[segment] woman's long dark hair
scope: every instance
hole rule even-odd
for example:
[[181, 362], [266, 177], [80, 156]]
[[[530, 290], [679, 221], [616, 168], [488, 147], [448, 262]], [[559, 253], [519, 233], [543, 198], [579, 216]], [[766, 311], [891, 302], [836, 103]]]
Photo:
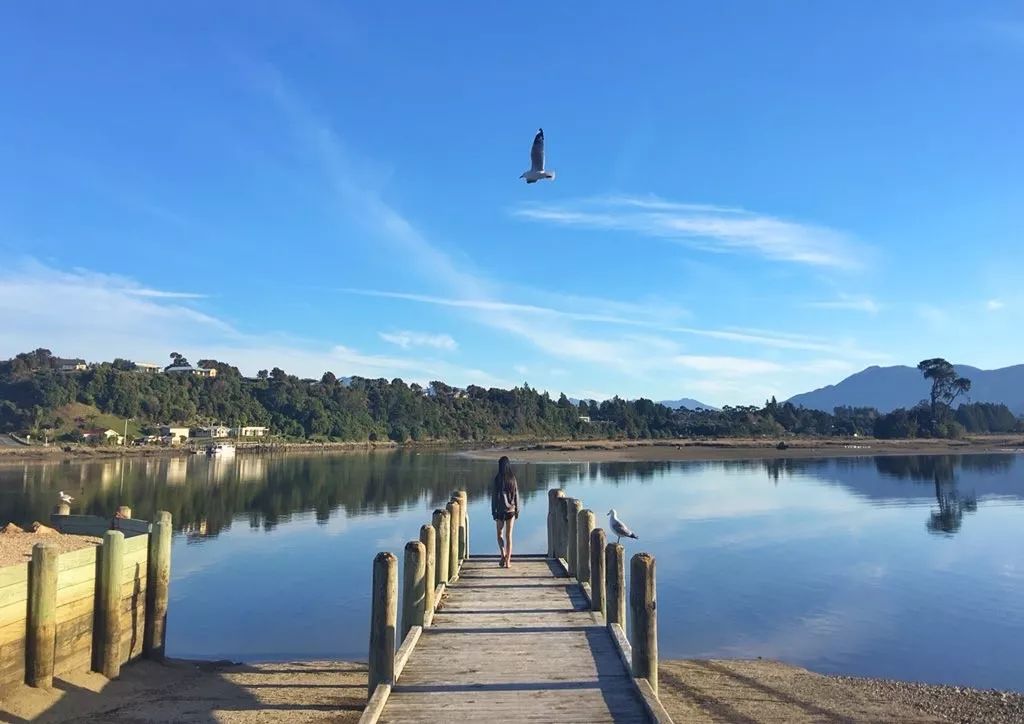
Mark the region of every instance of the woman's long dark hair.
[[503, 492], [507, 492], [511, 491], [513, 486], [516, 482], [516, 478], [509, 458], [503, 455], [498, 461], [499, 465], [498, 473], [495, 479], [501, 482]]

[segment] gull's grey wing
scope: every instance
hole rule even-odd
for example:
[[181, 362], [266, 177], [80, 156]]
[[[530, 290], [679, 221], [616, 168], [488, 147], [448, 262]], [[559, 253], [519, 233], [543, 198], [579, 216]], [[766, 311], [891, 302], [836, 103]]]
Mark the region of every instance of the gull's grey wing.
[[539, 129], [532, 144], [531, 153], [531, 171], [539, 172], [544, 170], [545, 155], [544, 148], [544, 134], [542, 129]]

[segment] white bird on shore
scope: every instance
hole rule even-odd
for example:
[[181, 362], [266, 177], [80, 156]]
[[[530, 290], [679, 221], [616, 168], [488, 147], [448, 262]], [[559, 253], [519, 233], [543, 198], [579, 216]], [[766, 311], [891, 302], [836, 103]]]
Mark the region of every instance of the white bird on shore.
[[616, 511], [612, 508], [608, 514], [610, 518], [610, 528], [618, 537], [616, 543], [619, 543], [622, 537], [638, 539], [637, 535], [617, 518]]
[[545, 155], [544, 146], [545, 142], [543, 129], [541, 127], [536, 135], [531, 148], [531, 166], [529, 170], [523, 173], [520, 177], [525, 179], [527, 184], [535, 183], [539, 180], [544, 179], [554, 179], [556, 174], [552, 171], [546, 171], [544, 167], [545, 165]]
[[70, 504], [74, 499], [73, 497], [65, 493], [61, 490], [59, 493], [59, 497], [62, 503]]

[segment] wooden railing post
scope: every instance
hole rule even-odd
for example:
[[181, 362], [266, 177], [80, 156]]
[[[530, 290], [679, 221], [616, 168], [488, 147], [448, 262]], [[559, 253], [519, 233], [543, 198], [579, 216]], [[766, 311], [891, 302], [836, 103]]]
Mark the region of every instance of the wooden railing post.
[[407, 542], [405, 547], [403, 579], [403, 608], [400, 640], [404, 640], [410, 629], [414, 626], [422, 626], [425, 612], [425, 547], [419, 540]]
[[433, 512], [432, 524], [436, 532], [436, 570], [437, 584], [446, 583], [450, 580], [449, 570], [450, 548], [450, 524], [448, 511], [438, 509]]
[[558, 545], [558, 531], [560, 500], [564, 495], [564, 491], [560, 489], [549, 489], [548, 494], [547, 535], [547, 558], [554, 558], [558, 557], [557, 553]]
[[69, 503], [59, 503], [54, 507], [53, 512], [54, 515], [60, 515], [65, 516], [70, 515], [71, 508]]
[[28, 627], [26, 641], [26, 681], [30, 686], [48, 689], [52, 687], [55, 659], [56, 621], [57, 564], [58, 548], [54, 543], [38, 543], [33, 546], [30, 570], [28, 598]]
[[566, 560], [570, 577], [577, 578], [577, 551], [578, 547], [577, 526], [577, 519], [578, 514], [582, 508], [582, 503], [579, 499], [571, 498], [567, 504], [567, 521], [568, 525], [567, 552], [567, 556]]
[[94, 633], [94, 669], [110, 679], [118, 678], [120, 672], [122, 628], [121, 624], [122, 578], [125, 538], [121, 531], [109, 530], [104, 533], [102, 545], [98, 552], [100, 557], [99, 576], [97, 583], [98, 594], [96, 603], [98, 631]]
[[368, 677], [368, 696], [372, 696], [378, 684], [394, 684], [395, 643], [397, 616], [397, 558], [389, 552], [379, 552], [373, 562], [371, 614]]
[[119, 518], [126, 519], [130, 519], [132, 516], [132, 508], [126, 505], [122, 505], [117, 508], [115, 512], [115, 516]]
[[460, 552], [460, 562], [469, 558], [469, 528], [468, 505], [468, 493], [464, 490], [458, 490], [455, 494], [460, 504], [461, 522], [459, 554]]
[[556, 557], [567, 560], [568, 552], [568, 515], [569, 499], [564, 494], [556, 500], [557, 525], [556, 546]]
[[632, 651], [633, 676], [640, 678], [646, 678], [656, 695], [658, 691], [658, 662], [655, 563], [654, 557], [647, 553], [638, 553], [631, 558], [630, 602], [631, 616], [629, 635]]
[[459, 544], [461, 525], [461, 506], [457, 500], [453, 500], [448, 502], [446, 509], [448, 513], [450, 526], [449, 537], [449, 559], [448, 582], [452, 581], [458, 576], [460, 564], [459, 555]]
[[619, 543], [607, 544], [605, 551], [605, 563], [606, 591], [605, 600], [607, 612], [606, 618], [608, 625], [616, 623], [626, 630], [624, 558], [624, 549]]
[[428, 524], [421, 526], [419, 539], [424, 547], [424, 580], [425, 584], [424, 599], [424, 625], [426, 625], [426, 620], [430, 618], [425, 612], [433, 613], [435, 605], [434, 595], [437, 584], [436, 561], [436, 532], [433, 526]]
[[162, 661], [165, 655], [166, 629], [171, 561], [172, 538], [173, 534], [171, 513], [161, 510], [151, 528], [148, 548], [146, 600], [143, 643], [144, 656], [151, 659]]
[[590, 535], [595, 526], [595, 515], [590, 509], [580, 511], [577, 515], [577, 580], [581, 583], [590, 583]]
[[590, 535], [590, 578], [591, 600], [591, 610], [604, 616], [606, 607], [605, 600], [606, 589], [605, 584], [605, 551], [606, 537], [603, 528], [594, 528]]

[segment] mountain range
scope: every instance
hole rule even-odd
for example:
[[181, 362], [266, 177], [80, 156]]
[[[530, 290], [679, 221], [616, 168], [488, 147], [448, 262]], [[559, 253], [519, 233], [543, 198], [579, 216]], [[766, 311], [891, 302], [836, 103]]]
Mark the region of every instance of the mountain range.
[[[837, 406], [873, 407], [884, 413], [902, 407], [909, 408], [929, 397], [930, 384], [915, 367], [901, 366], [884, 367], [872, 366], [850, 376], [836, 384], [793, 396], [788, 400], [795, 405], [830, 412]], [[1003, 403], [1015, 414], [1024, 415], [1024, 364], [989, 370], [984, 370], [966, 365], [956, 364], [957, 374], [972, 380], [971, 392], [957, 400], [957, 405], [961, 402], [980, 402]]]
[[691, 398], [683, 398], [676, 400], [666, 400], [660, 401], [660, 404], [673, 409], [685, 408], [691, 410], [706, 410], [717, 411], [719, 408], [706, 404]]

